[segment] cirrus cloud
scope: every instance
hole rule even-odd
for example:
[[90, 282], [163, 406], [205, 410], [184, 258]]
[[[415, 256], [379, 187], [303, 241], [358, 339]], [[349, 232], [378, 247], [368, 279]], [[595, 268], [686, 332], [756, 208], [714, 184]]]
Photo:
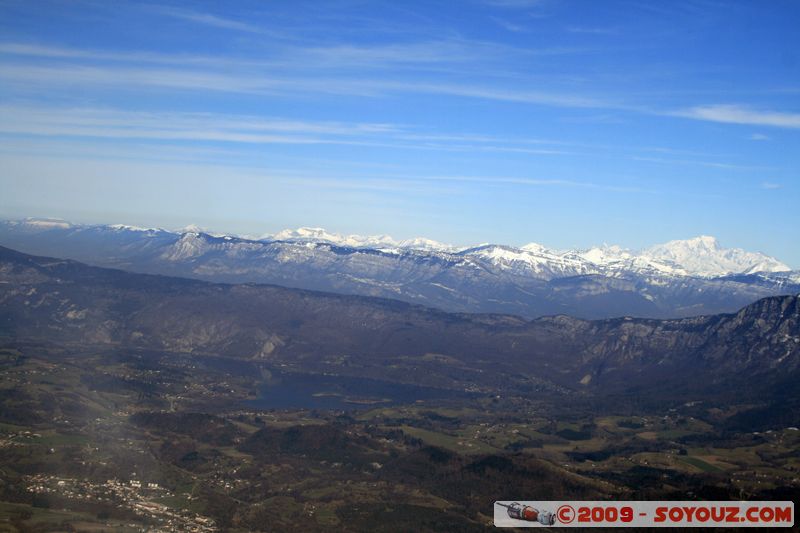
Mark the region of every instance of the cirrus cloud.
[[747, 125], [766, 126], [786, 128], [800, 128], [800, 113], [773, 111], [765, 111], [739, 105], [718, 104], [712, 105], [697, 106], [677, 112], [675, 115], [693, 119], [717, 122]]

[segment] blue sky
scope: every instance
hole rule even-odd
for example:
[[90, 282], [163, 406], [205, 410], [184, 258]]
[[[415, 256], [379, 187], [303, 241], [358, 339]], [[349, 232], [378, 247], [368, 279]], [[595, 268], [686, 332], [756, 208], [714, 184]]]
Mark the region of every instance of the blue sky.
[[723, 245], [762, 251], [800, 268], [800, 184], [800, 2], [485, 0], [402, 2], [331, 1], [143, 2], [0, 0], [0, 213], [1, 217], [52, 216], [79, 222], [123, 223], [174, 228], [193, 223], [219, 231], [259, 235], [288, 227], [319, 226], [342, 233], [389, 234], [397, 238], [424, 236], [455, 244], [497, 242], [518, 245], [533, 241], [557, 248], [585, 247], [605, 242], [634, 248], [701, 234], [715, 235]]

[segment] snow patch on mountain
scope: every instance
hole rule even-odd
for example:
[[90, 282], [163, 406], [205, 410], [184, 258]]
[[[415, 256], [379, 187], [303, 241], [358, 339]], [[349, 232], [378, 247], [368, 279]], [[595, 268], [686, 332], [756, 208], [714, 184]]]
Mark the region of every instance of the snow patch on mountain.
[[182, 235], [180, 239], [167, 249], [161, 256], [162, 259], [169, 261], [181, 261], [202, 256], [210, 250], [210, 244], [205, 235], [199, 232], [187, 232]]

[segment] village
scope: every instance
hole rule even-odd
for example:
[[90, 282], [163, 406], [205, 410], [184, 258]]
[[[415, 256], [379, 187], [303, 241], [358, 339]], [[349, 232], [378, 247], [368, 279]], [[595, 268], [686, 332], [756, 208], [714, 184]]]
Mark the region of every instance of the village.
[[[25, 477], [28, 491], [37, 494], [48, 494], [89, 503], [105, 504], [130, 509], [148, 525], [142, 527], [142, 531], [209, 533], [218, 531], [213, 519], [182, 509], [176, 509], [158, 501], [175, 495], [155, 482], [148, 482], [134, 478], [127, 481], [111, 479], [101, 483], [58, 476], [38, 474]], [[136, 523], [128, 526], [136, 527]], [[190, 495], [185, 496], [191, 500]]]

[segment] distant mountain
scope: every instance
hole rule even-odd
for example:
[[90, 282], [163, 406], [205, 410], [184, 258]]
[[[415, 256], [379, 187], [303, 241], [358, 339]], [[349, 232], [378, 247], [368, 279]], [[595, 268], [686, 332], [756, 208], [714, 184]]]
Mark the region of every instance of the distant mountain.
[[119, 225], [74, 225], [63, 221], [30, 219], [0, 222], [0, 244], [30, 253], [63, 257], [102, 266], [230, 283], [271, 283], [290, 287], [392, 298], [451, 311], [508, 313], [531, 317], [562, 313], [589, 319], [627, 315], [660, 318], [730, 312], [765, 296], [800, 292], [800, 273], [764, 254], [723, 248], [711, 237], [674, 241], [636, 253], [613, 245], [573, 251], [554, 251], [533, 242], [520, 248], [491, 244], [461, 249], [426, 239], [396, 241], [387, 236], [343, 236], [317, 228], [301, 228], [255, 239], [207, 233], [193, 226], [177, 232]]
[[655, 261], [666, 264], [672, 264], [692, 275], [707, 276], [714, 276], [743, 273], [747, 274], [765, 272], [778, 273], [791, 271], [788, 266], [773, 258], [760, 253], [747, 252], [741, 249], [725, 249], [720, 246], [714, 237], [706, 236], [701, 236], [696, 238], [682, 241], [672, 241], [662, 245], [655, 246], [645, 251], [643, 256], [651, 258]]
[[266, 235], [258, 239], [266, 242], [277, 241], [304, 243], [326, 243], [339, 246], [355, 248], [400, 249], [452, 252], [459, 250], [456, 247], [425, 238], [419, 238], [397, 241], [387, 235], [367, 236], [349, 235], [345, 236], [335, 233], [331, 233], [321, 228], [299, 228], [294, 230], [288, 229], [272, 235]]
[[462, 390], [524, 394], [534, 391], [554, 392], [677, 389], [684, 393], [768, 394], [772, 385], [789, 383], [796, 391], [800, 360], [800, 297], [788, 296], [763, 299], [733, 314], [666, 320], [624, 318], [588, 321], [560, 315], [528, 321], [513, 316], [453, 314], [391, 300], [331, 294], [271, 286], [219, 284], [91, 267], [76, 262], [27, 255], [0, 247], [0, 336], [54, 343], [208, 354], [263, 363], [293, 371], [357, 376]]

